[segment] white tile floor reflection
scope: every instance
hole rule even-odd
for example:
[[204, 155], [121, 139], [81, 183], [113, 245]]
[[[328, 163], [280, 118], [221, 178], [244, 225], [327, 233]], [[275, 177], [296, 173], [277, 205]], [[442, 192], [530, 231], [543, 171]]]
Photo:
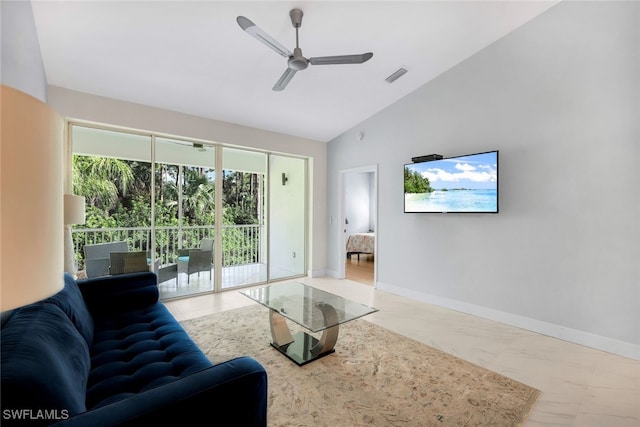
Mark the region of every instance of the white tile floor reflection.
[[[211, 292], [213, 288], [214, 269], [210, 272], [192, 273], [188, 280], [185, 272], [177, 273], [177, 278], [172, 279], [159, 283], [160, 297], [163, 300], [171, 300], [171, 299]], [[222, 268], [222, 289], [226, 289], [244, 287], [255, 284], [265, 283], [267, 280], [267, 264], [259, 263], [227, 267]], [[270, 274], [272, 281], [282, 277], [289, 277], [296, 276], [295, 272], [278, 269], [271, 269]]]
[[[297, 279], [307, 284], [377, 308], [379, 312], [369, 315], [364, 319], [539, 389], [542, 393], [523, 426], [640, 427], [640, 362], [491, 321], [387, 293], [353, 281], [328, 278], [304, 278]], [[167, 306], [178, 320], [194, 318], [255, 303], [235, 290], [220, 293], [166, 302]]]

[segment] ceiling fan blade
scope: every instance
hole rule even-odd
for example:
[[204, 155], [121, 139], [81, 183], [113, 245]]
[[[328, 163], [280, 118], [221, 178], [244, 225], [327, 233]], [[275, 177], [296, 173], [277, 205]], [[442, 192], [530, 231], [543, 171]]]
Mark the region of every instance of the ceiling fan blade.
[[369, 52], [368, 53], [352, 55], [332, 56], [318, 57], [310, 58], [309, 63], [313, 65], [321, 65], [344, 64], [358, 64], [363, 63], [369, 60], [373, 55], [373, 53]]
[[292, 69], [288, 67], [276, 83], [273, 88], [273, 91], [282, 91], [286, 87], [297, 71], [297, 70]]
[[238, 16], [237, 21], [240, 27], [245, 31], [275, 51], [282, 56], [287, 58], [293, 55], [288, 49], [268, 34], [258, 27], [250, 20], [243, 16]]

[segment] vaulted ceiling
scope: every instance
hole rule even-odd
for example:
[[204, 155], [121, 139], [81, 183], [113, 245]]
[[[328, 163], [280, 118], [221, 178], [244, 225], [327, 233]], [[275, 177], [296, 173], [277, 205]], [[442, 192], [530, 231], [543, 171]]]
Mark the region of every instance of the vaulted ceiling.
[[[558, 2], [536, 1], [278, 1], [194, 1], [33, 1], [33, 11], [48, 84], [88, 93], [325, 142], [332, 139], [426, 83], [545, 11]], [[287, 68], [287, 60], [241, 29], [236, 20], [237, 16], [245, 16], [264, 32], [292, 51], [296, 45], [296, 34], [289, 17], [289, 10], [300, 8], [304, 14], [299, 32], [299, 43], [305, 57], [354, 54], [373, 52], [373, 58], [362, 64], [314, 65], [297, 72], [284, 91], [273, 91], [272, 87]], [[409, 71], [394, 83], [387, 83], [384, 79], [402, 67]]]

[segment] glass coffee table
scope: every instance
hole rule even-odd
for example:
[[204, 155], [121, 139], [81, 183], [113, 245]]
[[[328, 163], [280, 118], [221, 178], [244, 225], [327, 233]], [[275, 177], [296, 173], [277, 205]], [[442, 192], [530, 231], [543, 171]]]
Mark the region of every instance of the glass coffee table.
[[[338, 337], [339, 325], [347, 322], [378, 311], [377, 309], [361, 304], [301, 283], [292, 282], [277, 284], [241, 291], [241, 293], [269, 309], [269, 319], [271, 328], [272, 340], [271, 345], [300, 366], [332, 353]], [[319, 339], [304, 332], [299, 332], [293, 335], [287, 326], [286, 318], [312, 332], [323, 332]]]

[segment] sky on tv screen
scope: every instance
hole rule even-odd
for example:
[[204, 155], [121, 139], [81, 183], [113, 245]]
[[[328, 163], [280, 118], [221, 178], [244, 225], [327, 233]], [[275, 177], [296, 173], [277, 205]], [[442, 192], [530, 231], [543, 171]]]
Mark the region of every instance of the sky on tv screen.
[[409, 170], [417, 172], [429, 179], [431, 187], [437, 190], [461, 188], [470, 189], [497, 189], [498, 179], [497, 156], [497, 152], [482, 153], [428, 162], [405, 165]]

